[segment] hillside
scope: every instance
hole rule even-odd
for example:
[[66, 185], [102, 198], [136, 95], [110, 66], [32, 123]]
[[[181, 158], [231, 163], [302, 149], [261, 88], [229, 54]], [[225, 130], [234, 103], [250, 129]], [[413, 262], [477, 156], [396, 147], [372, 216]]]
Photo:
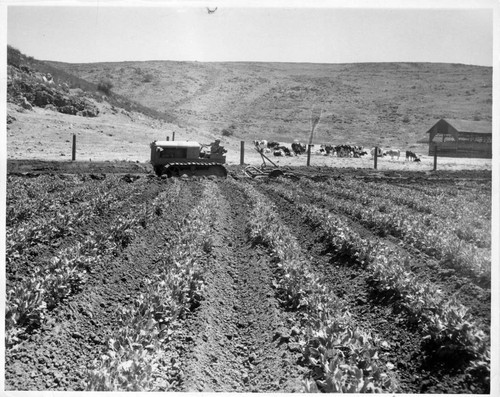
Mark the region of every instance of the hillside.
[[316, 131], [316, 142], [350, 143], [364, 145], [378, 144], [382, 146], [415, 147], [416, 141], [426, 137], [425, 133], [435, 120], [443, 117], [476, 120], [492, 120], [492, 68], [457, 64], [402, 63], [338, 64], [246, 63], [213, 63], [153, 61], [109, 63], [75, 64], [52, 62], [48, 64], [96, 84], [102, 81], [110, 81], [114, 92], [146, 106], [171, 115], [179, 124], [217, 134], [233, 125], [234, 136], [245, 139], [266, 138], [289, 142], [295, 138], [306, 139], [310, 130], [310, 110], [312, 106], [323, 108], [323, 115]]
[[[452, 64], [348, 64], [338, 65], [266, 63], [208, 63], [167, 61], [75, 64], [36, 60], [9, 47], [7, 75], [7, 139], [9, 159], [33, 159], [64, 160], [71, 156], [71, 135], [77, 135], [77, 158], [96, 161], [115, 160], [147, 161], [149, 157], [149, 142], [176, 134], [176, 138], [208, 143], [219, 137], [227, 150], [227, 163], [239, 164], [240, 140], [268, 139], [288, 143], [297, 138], [306, 143], [309, 136], [311, 107], [323, 108], [322, 118], [315, 132], [314, 143], [353, 144], [365, 146], [394, 147], [414, 151], [425, 156], [428, 150], [426, 143], [417, 143], [426, 137], [425, 132], [441, 117], [491, 121], [492, 107], [492, 68]], [[260, 162], [260, 156], [248, 149], [245, 159]], [[277, 160], [282, 166], [292, 160]], [[332, 165], [333, 158], [324, 162]]]
[[77, 136], [77, 160], [120, 160], [147, 161], [149, 157], [149, 143], [156, 139], [164, 139], [177, 125], [169, 122], [173, 119], [165, 114], [146, 107], [110, 91], [108, 82], [92, 83], [48, 64], [23, 54], [15, 48], [8, 46], [7, 73], [7, 155], [9, 159], [71, 160], [72, 136]]

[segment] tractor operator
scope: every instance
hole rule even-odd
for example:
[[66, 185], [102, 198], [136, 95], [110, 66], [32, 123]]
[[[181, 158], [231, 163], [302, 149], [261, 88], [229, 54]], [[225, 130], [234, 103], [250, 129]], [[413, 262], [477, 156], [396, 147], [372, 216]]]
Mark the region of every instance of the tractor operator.
[[220, 139], [216, 139], [215, 142], [210, 145], [211, 149], [211, 154], [223, 154], [227, 152], [228, 151], [221, 146], [220, 145]]

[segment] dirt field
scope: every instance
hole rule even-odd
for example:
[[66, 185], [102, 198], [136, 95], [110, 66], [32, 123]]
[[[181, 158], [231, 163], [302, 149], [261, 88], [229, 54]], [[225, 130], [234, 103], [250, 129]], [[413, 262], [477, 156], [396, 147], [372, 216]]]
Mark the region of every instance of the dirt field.
[[[259, 392], [299, 392], [313, 383], [326, 392], [330, 375], [321, 371], [321, 359], [331, 363], [336, 353], [346, 363], [340, 367], [344, 387], [354, 384], [352, 368], [362, 368], [365, 377], [387, 392], [420, 393], [489, 393], [490, 259], [471, 268], [460, 264], [461, 257], [443, 254], [445, 248], [421, 246], [409, 231], [381, 225], [374, 220], [397, 211], [415, 222], [428, 214], [442, 222], [451, 217], [470, 219], [474, 211], [481, 212], [467, 236], [458, 236], [449, 222], [440, 241], [458, 241], [476, 257], [489, 257], [491, 178], [490, 171], [377, 171], [348, 168], [310, 167], [294, 168], [298, 178], [256, 181], [245, 177], [240, 166], [229, 166], [229, 178], [158, 179], [146, 165], [131, 162], [91, 163], [10, 161], [7, 188], [7, 292], [7, 309], [6, 390], [117, 390]], [[417, 309], [419, 299], [428, 299], [428, 295], [411, 295], [384, 280], [376, 250], [388, 248], [386, 258], [405, 258], [406, 274], [414, 285], [425, 285], [440, 304], [433, 308]], [[377, 205], [364, 204], [376, 219], [351, 212], [350, 192], [376, 183], [387, 190], [388, 198], [377, 197]], [[349, 337], [320, 358], [322, 332], [334, 339], [345, 332], [364, 335], [362, 344], [349, 345]], [[339, 221], [347, 230], [335, 235], [358, 236], [364, 245], [349, 251], [350, 237], [337, 246], [323, 226]], [[423, 209], [402, 199], [421, 194], [430, 200]], [[459, 340], [447, 333], [447, 325], [474, 332], [474, 340], [466, 330]], [[286, 281], [299, 271], [301, 290], [293, 293]], [[454, 207], [443, 210], [432, 197], [447, 197]], [[304, 212], [312, 208], [321, 216], [329, 214], [320, 224]], [[448, 318], [463, 308], [460, 326]], [[313, 296], [323, 302], [323, 313], [312, 303]], [[459, 201], [460, 197], [475, 197], [475, 205]], [[445, 331], [436, 332], [436, 317]], [[374, 366], [382, 368], [382, 383]], [[390, 209], [381, 207], [388, 200], [393, 204]], [[372, 353], [360, 359], [369, 345]], [[436, 307], [451, 307], [448, 313]], [[280, 233], [271, 232], [279, 223]], [[24, 291], [36, 291], [27, 298]], [[391, 196], [392, 191], [407, 194]], [[426, 228], [434, 225], [428, 218]]]

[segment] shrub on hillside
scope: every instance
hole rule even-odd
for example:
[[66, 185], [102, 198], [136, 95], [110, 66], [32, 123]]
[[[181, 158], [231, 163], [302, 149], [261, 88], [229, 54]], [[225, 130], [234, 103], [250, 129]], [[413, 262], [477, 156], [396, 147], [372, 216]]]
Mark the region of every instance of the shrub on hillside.
[[17, 49], [8, 45], [7, 52], [7, 64], [15, 67], [20, 68], [21, 63], [22, 59], [22, 55], [20, 51]]
[[222, 130], [222, 135], [227, 137], [228, 136], [232, 136], [234, 133], [234, 131], [236, 128], [234, 124], [230, 126], [229, 127]]
[[97, 86], [97, 89], [107, 95], [111, 95], [111, 88], [113, 88], [113, 85], [109, 79], [104, 79], [100, 81]]
[[[53, 78], [55, 85], [52, 89], [60, 89], [61, 93], [68, 96], [89, 97], [99, 102], [103, 102], [103, 93], [106, 97], [104, 98], [112, 105], [123, 108], [128, 111], [133, 111], [142, 113], [150, 117], [170, 122], [174, 122], [175, 118], [170, 114], [146, 107], [138, 103], [112, 92], [113, 85], [111, 81], [110, 75], [103, 77], [99, 83], [95, 84], [73, 75], [61, 69], [58, 63], [43, 62], [35, 59], [22, 53], [15, 48], [8, 46], [8, 59], [9, 65], [22, 71], [27, 74], [38, 73], [44, 75], [50, 74]], [[35, 100], [35, 86], [24, 78], [14, 83], [10, 82], [7, 89], [8, 101], [17, 103], [15, 97], [24, 96], [32, 100]], [[39, 95], [39, 99], [42, 107], [53, 102]], [[98, 113], [94, 109], [87, 106], [88, 113], [94, 114]], [[72, 95], [70, 89], [79, 88], [81, 91]], [[58, 104], [54, 103], [55, 106], [60, 107], [72, 104], [62, 103]], [[76, 106], [77, 111], [84, 111], [80, 106]], [[72, 109], [67, 108], [66, 111], [72, 111]], [[148, 74], [143, 78], [148, 79]], [[51, 95], [59, 98], [59, 95]], [[155, 78], [152, 74], [150, 78]]]
[[147, 74], [143, 77], [142, 82], [147, 83], [152, 82], [153, 80], [153, 75], [149, 73]]

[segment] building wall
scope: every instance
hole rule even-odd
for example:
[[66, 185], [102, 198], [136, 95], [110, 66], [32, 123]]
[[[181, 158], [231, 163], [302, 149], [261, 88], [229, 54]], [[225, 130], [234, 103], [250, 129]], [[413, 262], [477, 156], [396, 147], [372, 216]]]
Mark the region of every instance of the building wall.
[[475, 158], [492, 158], [492, 143], [466, 142], [453, 142], [449, 141], [440, 143], [438, 138], [435, 142], [429, 142], [429, 155], [434, 156], [434, 149], [437, 144], [437, 152], [438, 156], [445, 157]]

